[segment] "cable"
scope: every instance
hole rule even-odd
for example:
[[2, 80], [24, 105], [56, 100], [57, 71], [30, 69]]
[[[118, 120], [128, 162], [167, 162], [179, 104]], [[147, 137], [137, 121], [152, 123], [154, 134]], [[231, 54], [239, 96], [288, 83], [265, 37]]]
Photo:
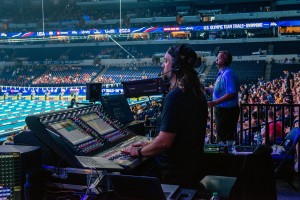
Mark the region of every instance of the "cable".
[[115, 43], [129, 55], [137, 62], [137, 59], [131, 54], [120, 44], [111, 37], [110, 35], [106, 34], [111, 40]]
[[[73, 195], [68, 193], [73, 193], [76, 191], [72, 190], [64, 190], [65, 189], [63, 185], [63, 183], [60, 183], [63, 190], [60, 191], [52, 191], [44, 189], [45, 192], [52, 194], [64, 194], [66, 195], [62, 197], [58, 197], [55, 199], [59, 199], [63, 198], [66, 199], [63, 197], [73, 197], [71, 196]], [[61, 189], [59, 186], [51, 182], [47, 182], [49, 183], [53, 186], [55, 187], [53, 188]]]

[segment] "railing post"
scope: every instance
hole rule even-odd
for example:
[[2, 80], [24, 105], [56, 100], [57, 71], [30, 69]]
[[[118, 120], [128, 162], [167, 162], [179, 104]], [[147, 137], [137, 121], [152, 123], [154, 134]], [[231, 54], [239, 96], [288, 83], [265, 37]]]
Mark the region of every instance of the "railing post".
[[210, 139], [210, 143], [214, 143], [214, 119], [213, 121], [214, 117], [213, 107], [210, 108], [211, 116], [210, 120], [211, 126], [210, 125], [211, 132]]
[[[243, 110], [244, 106], [242, 103], [240, 106], [240, 133], [238, 134], [240, 134], [238, 139], [239, 139], [239, 143], [240, 144], [241, 144], [244, 142], [242, 141], [243, 137]], [[236, 140], [237, 143], [238, 141], [238, 140]]]
[[[250, 107], [249, 105], [248, 114], [248, 121], [249, 125], [248, 132], [248, 139], [251, 146], [252, 144], [252, 132], [251, 119], [252, 115], [251, 117], [252, 111], [251, 105]], [[245, 138], [246, 140], [246, 137]]]
[[269, 106], [266, 106], [265, 113], [264, 112], [265, 116], [265, 144], [269, 144], [270, 143], [269, 130], [268, 115]]

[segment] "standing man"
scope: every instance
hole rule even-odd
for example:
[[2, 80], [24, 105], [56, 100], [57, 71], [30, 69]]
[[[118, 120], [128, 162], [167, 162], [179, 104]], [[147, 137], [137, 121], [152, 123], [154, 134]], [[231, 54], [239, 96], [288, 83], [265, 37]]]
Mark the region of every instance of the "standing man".
[[202, 156], [205, 137], [208, 112], [207, 104], [203, 90], [201, 88], [201, 84], [194, 68], [197, 59], [197, 55], [193, 49], [185, 45], [171, 47], [166, 53], [164, 59], [161, 76], [165, 81], [170, 83], [169, 91], [164, 100], [159, 129], [159, 134], [152, 142], [144, 143], [137, 143], [124, 149], [123, 152], [136, 157], [146, 157], [155, 156], [157, 166], [162, 183], [173, 184], [177, 184], [185, 188], [196, 188], [199, 181], [203, 177], [201, 169], [204, 163]]
[[287, 69], [283, 71], [285, 75], [286, 85], [286, 89], [288, 89], [288, 88], [292, 91], [293, 91], [294, 83], [294, 78], [292, 74], [287, 70]]
[[213, 92], [213, 101], [208, 101], [208, 107], [215, 107], [214, 112], [216, 127], [217, 134], [222, 142], [224, 142], [227, 140], [234, 140], [234, 136], [237, 131], [237, 122], [239, 117], [238, 96], [238, 91], [239, 85], [237, 76], [230, 67], [232, 60], [232, 56], [229, 52], [225, 51], [220, 51], [217, 57], [216, 61], [216, 65], [219, 69], [218, 76], [216, 80], [215, 87], [213, 88], [206, 88], [205, 90], [209, 92]]
[[247, 88], [243, 85], [240, 86], [241, 94], [241, 101], [244, 101], [248, 103], [249, 93]]

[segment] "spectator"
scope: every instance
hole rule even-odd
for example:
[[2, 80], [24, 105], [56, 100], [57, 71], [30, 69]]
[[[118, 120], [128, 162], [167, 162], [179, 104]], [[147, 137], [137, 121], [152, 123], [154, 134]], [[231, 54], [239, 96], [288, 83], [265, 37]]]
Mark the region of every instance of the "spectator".
[[4, 142], [3, 141], [3, 145], [14, 145], [14, 138], [12, 136], [8, 136]]
[[266, 90], [266, 94], [267, 96], [266, 97], [268, 101], [272, 104], [275, 103], [275, 98], [274, 100], [273, 93], [272, 95], [269, 89]]
[[281, 104], [283, 100], [280, 98], [280, 94], [279, 93], [275, 93], [274, 97], [275, 95], [275, 104]]
[[242, 90], [241, 97], [241, 101], [243, 101], [248, 102], [249, 92], [248, 94], [248, 90], [243, 84], [241, 87], [240, 85], [241, 92]]
[[[276, 143], [278, 141], [280, 142], [282, 139], [282, 123], [279, 121], [274, 122], [274, 112], [271, 110], [269, 110], [268, 113], [268, 118], [269, 134], [269, 138], [272, 143]], [[267, 132], [266, 134], [266, 129], [263, 129], [262, 131], [262, 135], [265, 139]], [[274, 139], [275, 136], [275, 141]]]
[[288, 88], [292, 90], [294, 86], [294, 78], [292, 74], [287, 70], [287, 69], [283, 71], [285, 75], [286, 84], [286, 88]]

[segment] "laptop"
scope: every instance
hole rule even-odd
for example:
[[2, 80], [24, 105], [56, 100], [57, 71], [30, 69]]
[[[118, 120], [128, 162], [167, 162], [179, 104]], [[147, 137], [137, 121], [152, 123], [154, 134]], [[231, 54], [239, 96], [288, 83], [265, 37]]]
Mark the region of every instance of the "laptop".
[[119, 199], [142, 200], [168, 200], [175, 199], [180, 192], [179, 185], [172, 185], [160, 184], [160, 180], [154, 177], [138, 176], [127, 175], [113, 174], [108, 174], [108, 178], [116, 195]]
[[109, 170], [120, 171], [124, 169], [124, 168], [110, 160], [100, 157], [81, 156], [80, 156], [75, 156], [78, 161], [81, 165], [81, 166], [86, 168], [101, 169]]

